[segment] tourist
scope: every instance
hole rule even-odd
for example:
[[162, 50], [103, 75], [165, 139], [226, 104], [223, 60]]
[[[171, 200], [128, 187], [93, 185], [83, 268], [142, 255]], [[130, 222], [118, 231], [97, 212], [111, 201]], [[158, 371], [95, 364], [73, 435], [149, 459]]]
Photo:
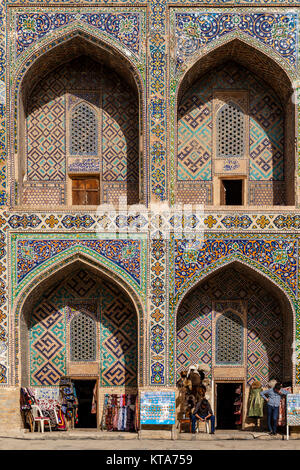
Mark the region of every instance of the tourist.
[[196, 426], [197, 420], [199, 420], [203, 422], [205, 422], [209, 420], [211, 421], [211, 434], [214, 434], [215, 428], [215, 416], [214, 416], [210, 405], [207, 399], [203, 398], [202, 400], [197, 402], [195, 409], [192, 415], [191, 414], [192, 426], [192, 433], [196, 433]]
[[282, 395], [287, 395], [289, 392], [285, 390], [281, 390], [281, 385], [278, 381], [274, 386], [274, 387], [260, 393], [260, 395], [264, 398], [267, 403], [267, 409], [268, 427], [270, 435], [276, 435], [277, 431], [277, 425], [279, 413], [279, 408]]

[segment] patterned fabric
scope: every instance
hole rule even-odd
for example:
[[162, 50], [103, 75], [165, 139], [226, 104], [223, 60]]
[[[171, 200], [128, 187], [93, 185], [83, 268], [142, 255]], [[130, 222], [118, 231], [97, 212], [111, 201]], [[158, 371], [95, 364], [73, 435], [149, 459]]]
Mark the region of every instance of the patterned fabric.
[[137, 428], [135, 420], [136, 412], [136, 404], [137, 400], [136, 395], [132, 394], [124, 394], [120, 395], [114, 394], [106, 394], [104, 400], [103, 414], [102, 423], [102, 429], [109, 431], [126, 431], [128, 432], [135, 431]]

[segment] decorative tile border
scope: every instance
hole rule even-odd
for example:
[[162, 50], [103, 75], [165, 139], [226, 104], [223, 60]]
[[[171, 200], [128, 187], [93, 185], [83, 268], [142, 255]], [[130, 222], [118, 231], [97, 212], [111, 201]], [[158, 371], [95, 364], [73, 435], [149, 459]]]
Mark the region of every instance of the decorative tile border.
[[149, 70], [148, 74], [149, 84], [149, 96], [150, 150], [150, 163], [151, 195], [153, 200], [163, 201], [167, 199], [167, 116], [166, 107], [167, 59], [166, 43], [167, 37], [166, 19], [167, 9], [167, 0], [152, 0], [150, 4], [150, 17], [149, 60]]
[[14, 61], [19, 57], [28, 47], [37, 42], [46, 35], [54, 32], [73, 22], [85, 23], [97, 29], [98, 31], [115, 39], [124, 47], [138, 58], [142, 57], [141, 56], [142, 47], [141, 43], [142, 37], [141, 33], [142, 29], [142, 12], [99, 12], [97, 11], [84, 13], [59, 11], [58, 9], [34, 13], [29, 12], [27, 8], [17, 12], [14, 17], [14, 25], [16, 37]]
[[118, 273], [134, 290], [138, 292], [143, 300], [146, 296], [146, 287], [147, 279], [145, 262], [146, 258], [146, 248], [143, 235], [130, 238], [116, 239], [113, 234], [105, 236], [105, 240], [100, 234], [83, 233], [77, 234], [48, 234], [46, 240], [44, 235], [40, 233], [17, 233], [12, 233], [10, 245], [12, 284], [11, 282], [12, 301], [26, 285], [41, 272], [49, 269], [59, 261], [80, 252], [85, 253], [114, 272]]
[[281, 59], [287, 63], [287, 67], [292, 69], [297, 67], [297, 39], [298, 17], [297, 12], [292, 12], [288, 11], [283, 13], [263, 12], [254, 12], [250, 11], [246, 13], [228, 11], [224, 10], [220, 12], [207, 12], [198, 10], [189, 12], [175, 12], [175, 49], [176, 73], [180, 73], [181, 66], [184, 62], [193, 58], [201, 49], [205, 48], [211, 43], [218, 40], [235, 31], [245, 34], [259, 42], [264, 46], [271, 49], [278, 54]]
[[166, 365], [166, 361], [168, 346], [168, 333], [166, 312], [167, 310], [167, 299], [165, 292], [167, 285], [167, 274], [166, 245], [166, 241], [162, 239], [153, 239], [150, 245], [150, 346], [150, 385], [165, 385], [167, 381], [166, 376], [167, 369]]

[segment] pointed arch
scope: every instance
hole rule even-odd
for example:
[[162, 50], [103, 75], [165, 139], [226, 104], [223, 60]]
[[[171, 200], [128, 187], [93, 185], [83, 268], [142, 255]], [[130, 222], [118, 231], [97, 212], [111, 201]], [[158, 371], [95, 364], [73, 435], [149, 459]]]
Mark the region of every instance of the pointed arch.
[[[48, 34], [37, 44], [32, 44], [21, 58], [12, 77], [11, 95], [10, 124], [9, 134], [10, 138], [10, 171], [11, 177], [14, 181], [16, 172], [21, 178], [25, 171], [22, 165], [24, 151], [19, 143], [24, 140], [25, 134], [24, 118], [26, 113], [27, 98], [38, 82], [43, 77], [51, 70], [76, 58], [84, 55], [103, 64], [116, 72], [124, 81], [137, 97], [138, 109], [138, 120], [139, 134], [144, 138], [138, 139], [139, 155], [140, 202], [147, 202], [147, 194], [148, 183], [146, 179], [147, 171], [146, 144], [145, 95], [144, 77], [139, 69], [139, 63], [130, 51], [114, 44], [108, 37], [96, 31], [92, 31], [82, 23], [75, 22], [57, 32]], [[17, 204], [12, 193], [10, 200], [13, 206]], [[15, 162], [14, 154], [18, 154], [18, 161]]]
[[264, 47], [258, 41], [252, 40], [245, 34], [236, 31], [226, 35], [224, 39], [216, 44], [213, 42], [197, 53], [187, 62], [186, 67], [177, 82], [177, 103], [179, 102], [185, 90], [201, 75], [205, 75], [207, 71], [229, 60], [235, 60], [239, 63], [255, 73], [273, 88], [274, 88], [284, 104], [293, 91], [293, 82], [297, 76], [284, 69], [278, 55], [270, 48]]
[[[296, 380], [296, 365], [294, 362], [295, 356], [295, 349], [294, 340], [296, 329], [296, 308], [292, 298], [287, 293], [281, 285], [265, 273], [253, 266], [240, 259], [232, 259], [228, 259], [220, 265], [216, 263], [209, 268], [204, 274], [200, 274], [188, 288], [184, 290], [178, 298], [174, 310], [174, 323], [175, 321], [174, 335], [177, 335], [178, 327], [178, 316], [183, 305], [188, 298], [197, 292], [197, 288], [203, 285], [207, 285], [209, 281], [229, 268], [237, 270], [241, 275], [249, 279], [249, 285], [253, 282], [255, 282], [272, 295], [279, 303], [284, 324], [283, 341], [283, 365], [286, 373], [286, 377], [290, 377], [294, 387]], [[177, 341], [175, 341], [174, 354], [175, 361], [177, 362]], [[223, 299], [219, 299], [215, 301], [222, 303]], [[207, 328], [207, 321], [204, 326]], [[248, 298], [246, 292], [245, 299]], [[244, 302], [243, 298], [241, 301]]]
[[[209, 153], [214, 154], [213, 147], [215, 142], [207, 143], [214, 138], [208, 128], [203, 134], [203, 143], [197, 143], [195, 138], [189, 145], [185, 141], [189, 135], [194, 136], [195, 132], [193, 117], [191, 117], [191, 130], [185, 121], [182, 125], [183, 139], [181, 156], [178, 149], [180, 143], [178, 134], [179, 110], [185, 95], [196, 82], [216, 68], [222, 67], [231, 62], [243, 67], [258, 78], [263, 83], [272, 90], [277, 97], [277, 103], [282, 109], [283, 114], [282, 125], [282, 131], [284, 135], [281, 152], [283, 161], [282, 165], [284, 173], [283, 179], [279, 178], [277, 183], [271, 183], [267, 180], [269, 187], [269, 199], [273, 201], [273, 205], [295, 205], [297, 196], [296, 188], [298, 163], [294, 144], [296, 132], [296, 108], [294, 100], [294, 85], [295, 75], [289, 70], [285, 70], [279, 57], [272, 49], [266, 47], [242, 33], [232, 32], [217, 42], [213, 42], [193, 55], [184, 65], [178, 73], [174, 95], [174, 157], [171, 152], [171, 172], [174, 176], [171, 186], [171, 201], [184, 203], [188, 197], [190, 203], [202, 203], [210, 205], [215, 204], [213, 194], [217, 194], [213, 189], [215, 169], [211, 170], [209, 166]], [[278, 168], [278, 151], [271, 132], [269, 138], [270, 142], [269, 146], [272, 153], [271, 161], [274, 168]], [[259, 198], [260, 188], [255, 177], [251, 183], [251, 205], [256, 205]], [[204, 128], [208, 105], [208, 101], [204, 101], [200, 110], [202, 127]], [[265, 174], [260, 175], [258, 170], [253, 170], [258, 179], [265, 180]], [[181, 160], [185, 158], [185, 154], [192, 156], [184, 166]], [[193, 177], [201, 172], [201, 178], [196, 185]], [[208, 95], [204, 89], [203, 96]], [[210, 144], [211, 150], [206, 149]], [[285, 114], [289, 119], [284, 119]], [[273, 184], [278, 185], [273, 189]], [[282, 196], [278, 197], [279, 191]]]
[[137, 350], [138, 354], [137, 363], [137, 385], [143, 384], [144, 374], [143, 365], [141, 359], [144, 354], [144, 339], [143, 335], [144, 327], [144, 304], [132, 286], [119, 275], [88, 254], [79, 251], [70, 255], [62, 260], [58, 258], [54, 264], [50, 267], [46, 267], [26, 285], [21, 290], [15, 300], [13, 312], [15, 320], [14, 337], [14, 353], [13, 353], [15, 368], [11, 368], [15, 375], [12, 379], [12, 383], [19, 384], [22, 377], [22, 369], [28, 362], [28, 350], [27, 339], [28, 323], [32, 310], [32, 306], [38, 299], [43, 298], [46, 289], [55, 289], [69, 275], [80, 268], [85, 269], [98, 279], [102, 279], [113, 285], [123, 293], [125, 297], [128, 297], [134, 308], [136, 314], [137, 332]]

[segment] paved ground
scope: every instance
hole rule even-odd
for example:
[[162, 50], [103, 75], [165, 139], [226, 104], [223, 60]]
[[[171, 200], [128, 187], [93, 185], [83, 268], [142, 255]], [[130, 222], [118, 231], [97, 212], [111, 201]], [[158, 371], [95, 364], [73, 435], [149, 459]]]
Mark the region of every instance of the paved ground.
[[300, 440], [281, 441], [277, 440], [271, 441], [254, 440], [248, 441], [223, 440], [217, 441], [177, 441], [155, 440], [115, 441], [117, 440], [92, 440], [91, 439], [51, 441], [47, 440], [25, 440], [6, 438], [0, 440], [0, 450], [54, 450], [58, 451], [79, 450], [110, 450], [117, 453], [120, 450], [149, 450], [153, 451], [166, 450], [170, 452], [177, 450], [182, 450], [186, 451], [191, 450], [282, 450], [300, 450]]
[[291, 439], [287, 441], [285, 437], [279, 436], [272, 438], [262, 433], [250, 433], [227, 435], [217, 434], [213, 436], [204, 435], [200, 436], [193, 436], [185, 435], [183, 439], [169, 440], [171, 439], [138, 439], [136, 435], [129, 438], [125, 436], [112, 435], [112, 437], [98, 433], [75, 433], [71, 434], [47, 433], [43, 435], [39, 433], [30, 433], [26, 435], [18, 434], [5, 437], [5, 433], [1, 433], [0, 438], [0, 450], [61, 450], [65, 451], [70, 450], [102, 450], [118, 452], [118, 450], [141, 450], [156, 451], [163, 450], [171, 452], [178, 450], [188, 451], [193, 450], [294, 450], [300, 450], [300, 439]]

